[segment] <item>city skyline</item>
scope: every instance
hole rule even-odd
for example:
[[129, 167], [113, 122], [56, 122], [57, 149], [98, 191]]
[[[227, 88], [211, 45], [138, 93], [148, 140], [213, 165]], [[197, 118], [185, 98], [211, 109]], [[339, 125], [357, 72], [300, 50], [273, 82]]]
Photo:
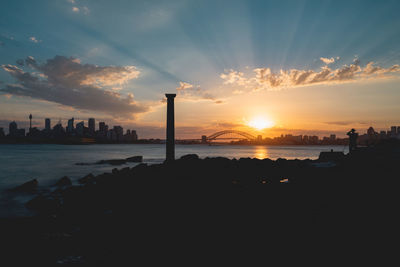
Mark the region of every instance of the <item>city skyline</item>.
[[384, 130], [390, 125], [400, 125], [399, 85], [400, 79], [399, 17], [400, 5], [399, 1], [272, 1], [230, 1], [229, 5], [213, 1], [162, 1], [99, 2], [78, 0], [44, 1], [5, 1], [1, 10], [0, 41], [0, 127], [6, 128], [11, 120], [28, 129], [26, 114], [33, 114], [33, 126], [44, 127], [44, 120], [50, 113], [53, 122], [61, 118], [64, 124], [68, 118], [93, 118], [137, 130], [145, 138], [163, 138], [165, 134], [165, 93], [176, 93], [176, 138], [191, 138], [225, 129], [243, 130], [272, 137], [287, 133], [324, 136], [332, 133], [343, 138], [349, 129], [354, 128], [362, 132], [372, 125], [378, 130]]
[[[96, 118], [87, 118], [87, 127], [85, 124], [85, 120], [79, 119], [75, 121], [74, 116], [66, 121], [65, 128], [60, 119], [52, 125], [51, 118], [45, 118], [42, 129], [31, 123], [33, 117], [31, 113], [29, 116], [30, 123], [27, 132], [25, 127], [21, 128], [16, 126], [19, 124], [15, 121], [10, 121], [7, 127], [0, 127], [0, 132], [6, 135], [10, 135], [10, 130], [12, 127], [16, 130], [23, 130], [23, 136], [27, 135], [32, 131], [30, 129], [42, 131], [52, 131], [59, 125], [63, 130], [64, 128], [66, 134], [74, 134], [78, 133], [78, 136], [82, 136], [86, 135], [90, 137], [96, 137], [99, 132], [106, 136], [108, 131], [118, 131], [122, 137], [124, 134], [124, 127], [117, 125], [112, 125], [111, 127], [103, 121], [98, 121], [96, 125]], [[308, 139], [318, 141], [347, 139], [346, 134], [337, 136], [335, 133], [331, 133], [327, 136], [314, 134], [301, 134], [297, 135], [292, 132], [281, 133], [275, 136], [262, 136], [258, 130], [255, 140], [274, 140], [285, 139], [297, 142], [300, 137], [300, 142], [305, 140], [307, 144]], [[390, 137], [400, 139], [400, 126], [392, 126], [381, 129], [376, 129], [372, 126], [370, 126], [364, 131], [362, 130], [358, 132], [361, 134], [360, 139], [364, 142], [372, 136], [382, 139]], [[125, 134], [130, 135], [131, 133], [136, 137], [133, 139], [138, 140], [136, 129], [127, 129]], [[190, 138], [187, 140], [202, 140], [206, 135], [202, 134], [201, 137]], [[150, 139], [165, 139], [163, 138], [148, 138], [144, 137], [143, 140]], [[184, 140], [185, 139], [177, 137], [176, 140]], [[80, 128], [80, 133], [78, 132], [78, 128]]]

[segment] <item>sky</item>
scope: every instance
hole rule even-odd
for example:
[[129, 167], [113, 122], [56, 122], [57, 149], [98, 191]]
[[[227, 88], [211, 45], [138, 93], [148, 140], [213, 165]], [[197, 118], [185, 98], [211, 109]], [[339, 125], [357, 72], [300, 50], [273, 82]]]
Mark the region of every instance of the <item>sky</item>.
[[[386, 130], [392, 125], [400, 125], [400, 1], [265, 1], [206, 1], [153, 1], [51, 0], [45, 1], [3, 0], [0, 12], [0, 126], [7, 131], [9, 122], [15, 120], [20, 127], [28, 127], [28, 115], [33, 114], [33, 126], [44, 128], [44, 118], [51, 118], [53, 125], [60, 120], [65, 127], [67, 119], [73, 117], [78, 121], [93, 117], [110, 125], [120, 125], [127, 129], [136, 129], [140, 138], [164, 138], [166, 115], [165, 93], [176, 93], [175, 106], [176, 138], [197, 138], [222, 130], [235, 129], [270, 137], [291, 133], [323, 136], [333, 133], [343, 137], [350, 128], [363, 132], [371, 125], [377, 130]], [[255, 121], [263, 121], [267, 127], [261, 130], [251, 127]]]

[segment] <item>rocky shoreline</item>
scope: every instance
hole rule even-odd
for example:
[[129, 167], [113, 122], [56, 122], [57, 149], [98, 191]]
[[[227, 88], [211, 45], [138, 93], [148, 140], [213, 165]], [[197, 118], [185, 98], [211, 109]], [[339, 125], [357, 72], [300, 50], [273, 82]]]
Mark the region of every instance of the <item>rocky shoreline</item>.
[[[181, 260], [185, 256], [208, 258], [215, 249], [234, 254], [247, 242], [261, 241], [265, 245], [275, 242], [273, 237], [279, 232], [279, 239], [299, 240], [293, 236], [304, 235], [318, 241], [349, 237], [343, 233], [357, 233], [366, 228], [373, 229], [375, 222], [389, 222], [397, 188], [397, 180], [391, 178], [391, 173], [398, 173], [398, 159], [384, 149], [380, 152], [375, 149], [349, 155], [326, 155], [317, 160], [274, 160], [211, 158], [199, 159], [197, 155], [187, 155], [172, 163], [151, 165], [141, 164], [131, 168], [114, 169], [110, 172], [95, 176], [89, 174], [79, 180], [80, 185], [72, 185], [67, 176], [60, 179], [55, 190], [39, 195], [26, 204], [28, 208], [35, 211], [37, 215], [29, 218], [0, 219], [3, 239], [16, 244], [15, 251], [23, 251], [29, 256], [13, 259], [22, 263], [60, 264], [77, 263], [90, 265], [99, 263], [136, 262], [146, 257], [149, 262], [159, 260], [149, 256], [156, 254]], [[21, 190], [33, 190], [37, 184], [33, 181], [28, 185], [21, 186]]]

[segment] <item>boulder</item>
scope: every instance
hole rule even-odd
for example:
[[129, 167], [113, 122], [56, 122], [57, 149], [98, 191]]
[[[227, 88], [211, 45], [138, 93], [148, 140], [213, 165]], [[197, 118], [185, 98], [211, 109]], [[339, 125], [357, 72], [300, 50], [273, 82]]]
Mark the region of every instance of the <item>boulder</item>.
[[143, 156], [134, 156], [132, 157], [126, 158], [126, 161], [129, 162], [142, 162], [143, 160]]
[[71, 186], [72, 184], [72, 182], [70, 178], [66, 176], [63, 177], [59, 180], [56, 182], [55, 186], [60, 186], [58, 187], [67, 186]]
[[38, 183], [37, 179], [33, 179], [29, 181], [12, 189], [11, 190], [11, 191], [20, 192], [33, 192], [37, 189]]
[[128, 161], [124, 159], [113, 159], [109, 160], [101, 160], [95, 163], [98, 164], [104, 164], [117, 165], [121, 165], [126, 163]]
[[49, 214], [54, 212], [60, 207], [60, 203], [59, 200], [50, 196], [39, 195], [26, 203], [25, 205], [27, 208], [43, 214]]
[[94, 179], [94, 175], [91, 173], [83, 177], [78, 180], [78, 183], [83, 184], [87, 184], [85, 183], [92, 182]]

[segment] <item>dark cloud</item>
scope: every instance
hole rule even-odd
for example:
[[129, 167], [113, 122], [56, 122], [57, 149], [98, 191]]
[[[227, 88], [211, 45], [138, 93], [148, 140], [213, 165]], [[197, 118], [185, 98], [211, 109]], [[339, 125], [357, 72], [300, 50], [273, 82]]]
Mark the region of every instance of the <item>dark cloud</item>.
[[138, 77], [139, 72], [134, 66], [100, 66], [89, 64], [81, 64], [78, 59], [57, 56], [43, 64], [38, 64], [36, 60], [32, 57], [25, 58], [25, 65], [32, 68], [35, 72], [26, 72], [14, 65], [2, 65], [3, 69], [16, 79], [17, 84], [7, 84], [4, 88], [0, 89], [0, 93], [4, 93], [19, 96], [25, 96], [57, 103], [78, 109], [85, 110], [98, 111], [110, 114], [116, 117], [129, 117], [135, 114], [145, 112], [149, 109], [147, 106], [135, 102], [132, 93], [124, 96], [117, 91], [112, 89], [114, 85], [118, 88], [128, 81]]

